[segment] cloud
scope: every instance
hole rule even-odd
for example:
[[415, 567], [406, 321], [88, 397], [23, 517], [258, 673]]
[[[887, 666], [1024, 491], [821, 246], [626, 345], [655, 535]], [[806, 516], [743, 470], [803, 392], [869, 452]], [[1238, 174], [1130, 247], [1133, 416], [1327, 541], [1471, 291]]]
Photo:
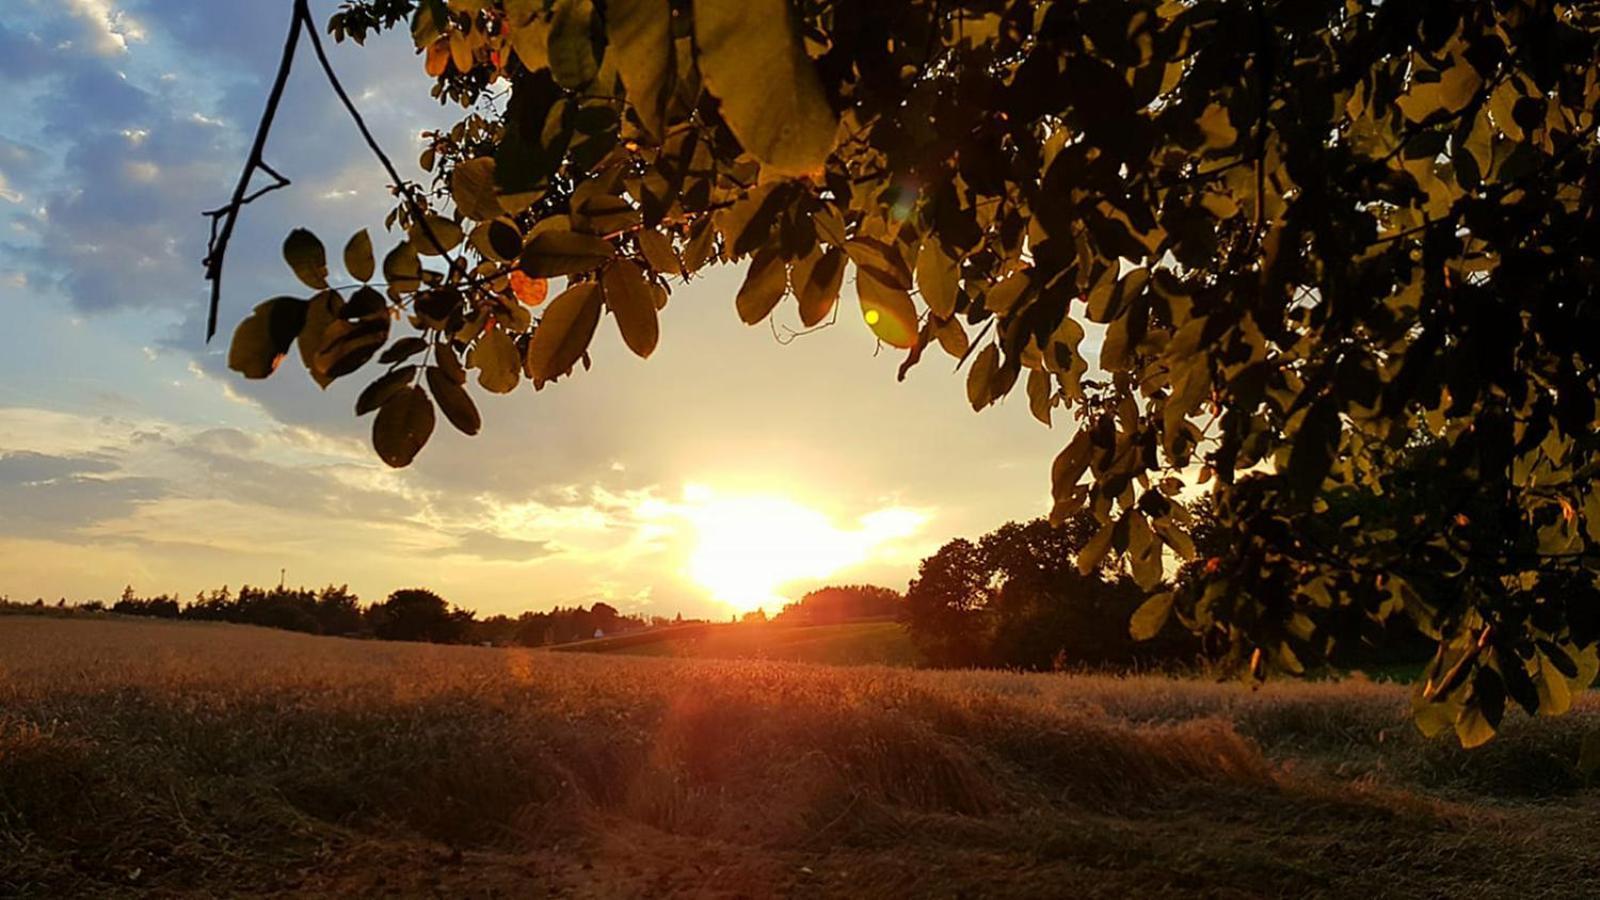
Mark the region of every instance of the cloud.
[[108, 0], [65, 0], [64, 5], [70, 14], [80, 21], [88, 35], [90, 48], [96, 53], [105, 56], [116, 56], [127, 52], [129, 43], [143, 42], [146, 36], [143, 26], [124, 11], [118, 9]]
[[485, 530], [471, 530], [453, 537], [455, 543], [432, 552], [437, 556], [468, 556], [487, 561], [522, 563], [531, 561], [554, 554], [558, 551], [551, 541], [532, 541], [505, 537]]
[[70, 535], [94, 523], [130, 513], [138, 504], [158, 499], [164, 492], [164, 484], [158, 479], [131, 477], [101, 477], [119, 470], [115, 462], [104, 456], [59, 456], [27, 451], [0, 454], [0, 508], [7, 512], [0, 520], [0, 533], [30, 537]]

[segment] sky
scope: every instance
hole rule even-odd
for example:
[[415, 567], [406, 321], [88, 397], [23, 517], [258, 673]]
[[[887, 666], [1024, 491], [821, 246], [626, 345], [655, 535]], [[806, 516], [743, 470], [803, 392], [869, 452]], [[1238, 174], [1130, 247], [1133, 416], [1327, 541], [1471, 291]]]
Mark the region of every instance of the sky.
[[[369, 448], [370, 421], [352, 414], [359, 375], [319, 391], [291, 356], [272, 379], [248, 382], [225, 368], [227, 334], [262, 298], [305, 294], [278, 255], [284, 234], [306, 224], [337, 248], [352, 231], [368, 226], [382, 253], [388, 197], [383, 176], [303, 48], [265, 158], [294, 183], [245, 209], [228, 258], [218, 340], [204, 342], [206, 219], [230, 194], [280, 52], [290, 4], [249, 0], [10, 0], [0, 24], [0, 460], [0, 596], [112, 598], [124, 588], [189, 595], [226, 584], [348, 584], [369, 601], [400, 587], [429, 586], [454, 603], [489, 615], [605, 601], [632, 613], [710, 617], [783, 602], [824, 583], [872, 582], [903, 590], [920, 560], [948, 540], [1047, 512], [1049, 462], [1071, 434], [1033, 421], [1021, 394], [974, 415], [952, 361], [933, 349], [902, 384], [894, 377], [901, 353], [882, 349], [856, 317], [786, 344], [737, 320], [733, 299], [743, 273], [726, 266], [675, 288], [662, 320], [662, 344], [648, 361], [631, 356], [607, 318], [591, 350], [595, 368], [545, 389], [492, 397], [472, 387], [486, 425], [472, 438], [443, 425], [410, 469], [389, 470]], [[336, 69], [405, 176], [418, 177], [419, 132], [453, 122], [457, 111], [434, 102], [407, 34], [330, 47]], [[336, 4], [323, 1], [313, 12], [323, 22]]]

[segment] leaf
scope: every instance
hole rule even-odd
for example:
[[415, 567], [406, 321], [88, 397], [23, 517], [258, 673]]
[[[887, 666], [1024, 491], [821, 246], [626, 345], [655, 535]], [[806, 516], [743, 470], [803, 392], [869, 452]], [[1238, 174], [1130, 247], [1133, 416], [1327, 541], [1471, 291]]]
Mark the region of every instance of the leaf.
[[470, 436], [478, 433], [481, 428], [481, 417], [473, 401], [465, 389], [437, 367], [429, 367], [426, 372], [427, 382], [435, 400], [448, 421], [461, 432]]
[[1174, 597], [1173, 592], [1163, 592], [1150, 596], [1135, 610], [1130, 621], [1129, 632], [1134, 641], [1145, 641], [1154, 638], [1161, 630], [1169, 619], [1173, 605]]
[[1032, 270], [1025, 269], [1015, 273], [988, 289], [984, 297], [984, 307], [997, 315], [1009, 315], [1018, 302], [1032, 285]]
[[418, 366], [409, 364], [386, 373], [368, 385], [358, 397], [355, 407], [356, 416], [363, 416], [379, 408], [398, 392], [410, 386]]
[[615, 318], [624, 343], [639, 357], [648, 358], [656, 347], [659, 337], [656, 295], [657, 287], [647, 281], [642, 270], [632, 260], [619, 260], [606, 268], [602, 274], [601, 281], [605, 302]]
[[347, 272], [356, 280], [364, 283], [370, 281], [375, 271], [375, 262], [372, 242], [367, 230], [363, 229], [353, 234], [343, 250], [344, 265]]
[[594, 54], [592, 27], [594, 9], [591, 0], [558, 0], [553, 11], [548, 42], [548, 62], [551, 73], [558, 84], [569, 90], [581, 90], [593, 81], [598, 71], [598, 63]]
[[658, 139], [664, 137], [666, 110], [672, 87], [672, 65], [675, 59], [671, 33], [672, 14], [668, 0], [611, 0], [606, 4], [607, 52], [615, 54], [617, 68], [630, 102], [645, 130]]
[[502, 214], [496, 187], [494, 157], [484, 156], [462, 161], [456, 165], [451, 174], [451, 194], [459, 210], [471, 219], [479, 221], [491, 221]]
[[673, 248], [671, 239], [655, 229], [646, 229], [637, 232], [635, 236], [640, 250], [649, 266], [658, 273], [668, 275], [680, 273], [681, 265]]
[[882, 281], [872, 270], [858, 268], [856, 283], [858, 297], [864, 320], [879, 339], [894, 347], [908, 349], [916, 343], [918, 330], [918, 318], [914, 304], [908, 292]]
[[1052, 425], [1052, 411], [1054, 396], [1052, 377], [1047, 371], [1038, 369], [1030, 371], [1026, 386], [1026, 390], [1029, 402], [1030, 411], [1035, 418], [1048, 427]]
[[980, 350], [969, 369], [966, 385], [968, 400], [974, 411], [980, 411], [994, 401], [992, 387], [997, 378], [1000, 366], [1000, 352], [996, 344], [990, 343]]
[[836, 246], [824, 251], [818, 248], [805, 258], [795, 262], [790, 272], [790, 281], [792, 289], [798, 299], [801, 322], [806, 327], [812, 327], [822, 322], [835, 307], [841, 288], [847, 256]]
[[324, 245], [313, 233], [305, 229], [293, 229], [285, 239], [282, 249], [282, 256], [300, 281], [309, 287], [319, 290], [327, 288], [328, 267]]
[[445, 256], [464, 240], [464, 232], [454, 220], [428, 213], [421, 221], [414, 221], [408, 234], [410, 242], [419, 254], [433, 256]]
[[912, 286], [912, 273], [896, 246], [871, 238], [864, 237], [847, 241], [844, 248], [859, 270], [871, 271], [881, 281], [895, 288], [909, 291]]
[[490, 327], [481, 334], [468, 352], [466, 363], [468, 367], [478, 369], [478, 382], [484, 389], [497, 394], [509, 393], [519, 385], [522, 367], [520, 356], [512, 337], [500, 328]]
[[420, 385], [408, 389], [397, 392], [386, 401], [379, 410], [373, 425], [372, 442], [380, 458], [391, 467], [402, 468], [410, 464], [431, 436], [435, 422], [434, 405]]
[[586, 351], [595, 331], [602, 308], [601, 287], [595, 282], [585, 282], [573, 286], [551, 301], [532, 337], [527, 350], [526, 369], [537, 386], [569, 371]]
[[1340, 442], [1342, 423], [1332, 400], [1324, 397], [1314, 403], [1293, 435], [1291, 449], [1285, 476], [1289, 493], [1304, 499], [1309, 498], [1319, 490], [1330, 470]]
[[423, 338], [415, 336], [407, 336], [390, 345], [379, 357], [378, 362], [387, 364], [401, 361], [424, 351], [429, 347], [428, 343]]
[[599, 237], [570, 231], [552, 230], [538, 233], [530, 241], [520, 257], [519, 267], [529, 275], [544, 278], [579, 274], [591, 271], [615, 256], [615, 249], [611, 243]]
[[774, 251], [768, 250], [756, 255], [749, 265], [745, 278], [736, 297], [736, 309], [742, 321], [748, 325], [758, 324], [767, 318], [784, 295], [786, 288], [787, 271], [784, 259]]
[[325, 343], [327, 331], [338, 318], [345, 304], [338, 293], [331, 290], [320, 292], [309, 301], [304, 323], [298, 336], [298, 345], [303, 366], [320, 387], [326, 388], [332, 381], [314, 367], [315, 358]]
[[520, 254], [523, 247], [521, 234], [514, 223], [502, 217], [490, 221], [479, 227], [484, 236], [489, 256], [502, 261], [516, 259]]
[[548, 295], [548, 281], [544, 278], [533, 278], [519, 270], [512, 270], [509, 276], [509, 286], [518, 301], [530, 307], [538, 307], [544, 303]]
[[314, 374], [331, 381], [354, 371], [366, 363], [387, 342], [390, 320], [382, 318], [353, 321], [339, 319], [330, 324], [324, 334], [323, 345], [313, 358], [312, 369]]
[[1238, 132], [1231, 123], [1227, 108], [1219, 104], [1213, 103], [1206, 108], [1196, 122], [1204, 139], [1204, 147], [1212, 149], [1226, 149], [1231, 147], [1238, 141]]
[[277, 297], [257, 305], [251, 315], [236, 327], [231, 343], [228, 358], [229, 368], [253, 379], [265, 378], [274, 372], [303, 328], [307, 318], [308, 302], [297, 298]]
[[525, 23], [510, 25], [510, 41], [513, 49], [525, 68], [532, 72], [536, 72], [549, 66], [549, 52], [548, 48], [550, 28], [548, 23], [536, 16]]
[[1471, 749], [1483, 745], [1495, 736], [1495, 728], [1488, 720], [1484, 712], [1475, 704], [1464, 704], [1457, 715], [1454, 725], [1454, 729], [1463, 748]]
[[794, 24], [788, 0], [693, 0], [695, 41], [699, 51], [698, 64], [708, 89], [722, 103], [722, 115], [742, 147], [768, 168], [779, 174], [801, 175], [820, 172], [833, 146], [838, 123]]
[[943, 252], [937, 239], [930, 236], [924, 240], [917, 257], [915, 270], [917, 285], [924, 301], [936, 317], [947, 320], [954, 314], [959, 282], [959, 273], [957, 263]]
[[421, 268], [418, 256], [410, 241], [403, 241], [390, 251], [384, 259], [383, 268], [384, 277], [391, 291], [406, 292], [416, 290], [420, 285]]
[[1095, 571], [1105, 559], [1110, 550], [1115, 528], [1114, 523], [1104, 523], [1078, 554], [1077, 563], [1079, 572], [1086, 576]]

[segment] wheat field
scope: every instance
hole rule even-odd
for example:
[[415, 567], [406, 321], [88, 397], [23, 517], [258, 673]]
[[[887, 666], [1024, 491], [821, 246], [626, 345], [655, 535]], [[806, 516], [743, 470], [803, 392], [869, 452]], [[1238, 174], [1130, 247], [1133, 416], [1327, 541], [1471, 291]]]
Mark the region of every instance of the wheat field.
[[1498, 740], [1476, 752], [1421, 739], [1405, 719], [1405, 689], [1360, 681], [1270, 684], [1262, 688], [1169, 679], [924, 671], [779, 662], [667, 659], [348, 641], [228, 625], [0, 616], [0, 896], [330, 894], [475, 897], [784, 896], [1578, 897], [1600, 895], [1600, 798], [1573, 766], [1582, 734], [1600, 726], [1600, 706], [1588, 698], [1563, 719], [1513, 720]]

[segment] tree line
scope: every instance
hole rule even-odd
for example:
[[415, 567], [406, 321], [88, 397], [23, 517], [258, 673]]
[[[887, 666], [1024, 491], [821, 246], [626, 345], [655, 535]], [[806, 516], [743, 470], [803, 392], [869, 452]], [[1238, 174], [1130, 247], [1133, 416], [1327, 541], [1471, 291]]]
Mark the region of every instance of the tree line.
[[[63, 598], [54, 608], [89, 613], [107, 611], [115, 614], [179, 620], [229, 622], [328, 636], [442, 643], [532, 647], [576, 641], [602, 634], [615, 634], [686, 622], [681, 615], [675, 618], [623, 613], [605, 602], [524, 613], [515, 617], [499, 614], [481, 618], [473, 611], [456, 606], [429, 589], [410, 588], [393, 591], [382, 601], [365, 605], [347, 585], [331, 585], [315, 590], [303, 587], [261, 587], [246, 585], [234, 591], [227, 587], [198, 593], [188, 603], [172, 594], [141, 596], [129, 585], [114, 602], [93, 600], [69, 607]], [[12, 601], [0, 600], [0, 606], [28, 609]], [[32, 608], [49, 609], [42, 599], [37, 599]]]

